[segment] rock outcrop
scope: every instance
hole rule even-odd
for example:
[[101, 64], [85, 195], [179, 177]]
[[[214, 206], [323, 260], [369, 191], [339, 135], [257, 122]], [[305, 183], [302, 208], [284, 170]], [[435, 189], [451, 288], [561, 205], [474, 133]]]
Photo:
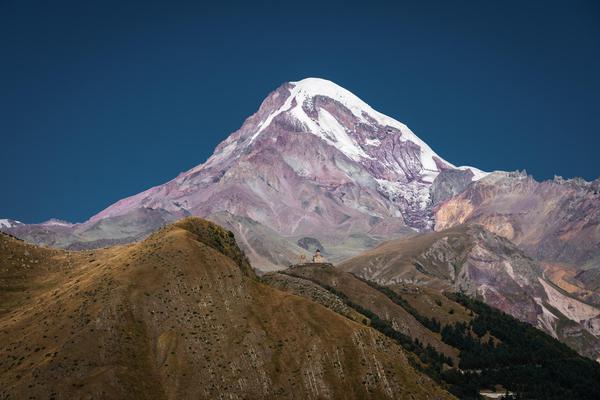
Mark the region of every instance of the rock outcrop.
[[542, 266], [505, 238], [490, 232], [480, 226], [461, 225], [450, 229], [387, 242], [373, 249], [339, 264], [340, 268], [384, 285], [407, 283], [444, 290], [463, 292], [481, 299], [490, 305], [531, 324], [566, 342], [581, 353], [595, 359], [600, 355], [600, 333], [596, 328], [600, 318], [600, 308], [588, 305], [558, 288], [544, 278]]
[[511, 240], [532, 257], [543, 262], [559, 263], [576, 268], [580, 268], [600, 256], [600, 179], [593, 182], [586, 182], [580, 179], [566, 180], [559, 178], [549, 181], [538, 182], [523, 172], [504, 173], [496, 172], [468, 186], [465, 191], [439, 205], [435, 211], [435, 230], [441, 230], [461, 224], [480, 224], [490, 231]]

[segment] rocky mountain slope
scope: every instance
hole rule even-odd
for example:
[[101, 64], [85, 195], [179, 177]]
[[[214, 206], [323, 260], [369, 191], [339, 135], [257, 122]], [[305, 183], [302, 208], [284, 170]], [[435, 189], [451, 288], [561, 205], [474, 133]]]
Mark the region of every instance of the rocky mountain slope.
[[309, 263], [293, 266], [283, 271], [265, 274], [262, 278], [263, 282], [282, 290], [310, 299], [350, 319], [367, 324], [400, 344], [407, 352], [411, 363], [442, 384], [453, 394], [462, 399], [479, 399], [482, 392], [497, 399], [508, 391], [519, 397], [537, 399], [596, 398], [594, 392], [600, 389], [600, 365], [589, 359], [579, 356], [570, 348], [538, 330], [465, 295], [447, 293], [426, 286], [404, 283], [382, 286], [326, 264]]
[[[366, 276], [387, 283], [414, 281], [441, 289], [450, 283], [471, 293], [484, 293], [488, 302], [582, 348], [588, 346], [590, 354], [596, 354], [597, 323], [593, 314], [600, 306], [600, 181], [586, 182], [578, 179], [538, 182], [524, 173], [484, 173], [472, 167], [456, 167], [439, 156], [405, 125], [378, 112], [350, 92], [329, 81], [312, 78], [284, 84], [268, 95], [256, 113], [217, 147], [210, 159], [168, 182], [115, 203], [83, 223], [76, 224], [55, 220], [33, 225], [0, 219], [0, 229], [30, 242], [68, 249], [91, 249], [140, 240], [166, 224], [190, 215], [202, 216], [231, 230], [255, 267], [264, 271], [282, 269], [319, 247], [329, 261], [338, 262], [391, 239], [475, 223], [514, 243], [538, 264], [495, 236], [474, 230], [455, 240], [470, 252], [469, 268], [463, 269], [463, 250], [436, 241], [426, 264], [407, 264], [386, 277], [387, 269]], [[559, 302], [582, 311], [577, 316], [560, 307]], [[481, 272], [483, 281], [470, 278]], [[468, 276], [457, 276], [460, 270]], [[403, 249], [410, 256], [412, 249]], [[552, 306], [545, 300], [554, 299]]]
[[[308, 265], [304, 266], [293, 267], [284, 271], [284, 273], [272, 273], [264, 276], [263, 280], [271, 285], [283, 290], [309, 298], [333, 309], [328, 301], [323, 302], [319, 299], [323, 292], [330, 295], [332, 294], [322, 287], [334, 287], [344, 295], [351, 302], [382, 316], [399, 332], [409, 337], [413, 340], [417, 339], [426, 346], [429, 345], [449, 357], [453, 358], [457, 361], [458, 352], [454, 349], [441, 341], [439, 334], [428, 329], [404, 308], [395, 303], [387, 296], [351, 274], [345, 273], [331, 266]], [[321, 291], [315, 291], [314, 285]], [[311, 290], [305, 291], [306, 287]]]
[[578, 179], [538, 182], [521, 173], [496, 173], [489, 175], [471, 167], [455, 167], [440, 157], [405, 125], [376, 111], [349, 91], [327, 80], [310, 78], [284, 84], [268, 95], [254, 115], [219, 145], [208, 160], [166, 183], [117, 202], [80, 225], [54, 220], [32, 225], [1, 219], [0, 229], [34, 243], [66, 248], [94, 248], [137, 240], [165, 224], [190, 215], [201, 216], [225, 225], [245, 240], [240, 243], [256, 267], [265, 270], [281, 268], [294, 262], [303, 251], [298, 242], [319, 242], [332, 261], [341, 261], [381, 242], [417, 231], [438, 230], [464, 223], [477, 223], [511, 240], [546, 267], [563, 271], [556, 283], [566, 290], [570, 286], [582, 299], [597, 300], [597, 294], [586, 287], [590, 278], [577, 279], [574, 275], [584, 270], [594, 270], [600, 263], [600, 181], [590, 183]]
[[461, 224], [480, 224], [490, 231], [509, 239], [528, 254], [551, 269], [559, 268], [563, 270], [578, 272], [600, 267], [600, 179], [593, 182], [587, 182], [580, 179], [565, 180], [558, 177], [551, 181], [538, 182], [524, 173], [498, 173], [492, 174], [470, 185], [461, 193], [439, 204], [435, 210], [435, 230], [441, 230]]
[[0, 234], [0, 397], [8, 399], [31, 398], [141, 398], [154, 399], [197, 398], [361, 398], [443, 399], [452, 397], [436, 383], [409, 364], [406, 351], [394, 341], [377, 331], [305, 298], [283, 292], [260, 282], [229, 232], [207, 221], [190, 218], [161, 229], [139, 243], [91, 251], [75, 252], [37, 247]]
[[449, 229], [390, 241], [340, 264], [340, 268], [381, 284], [391, 286], [402, 283], [410, 283], [442, 290], [458, 291], [480, 298], [488, 304], [543, 330], [570, 345], [581, 353], [595, 359], [600, 357], [600, 309], [576, 299], [544, 278], [542, 267], [508, 240], [490, 232], [479, 226], [462, 225]]
[[[63, 227], [49, 224], [29, 225], [6, 231], [33, 242], [61, 247], [92, 248], [112, 243], [136, 240], [163, 224], [188, 215], [196, 215], [222, 222], [223, 213], [228, 213], [237, 221], [229, 227], [239, 236], [248, 238], [242, 244], [257, 268], [265, 269], [280, 268], [295, 261], [299, 250], [295, 245], [300, 239], [317, 239], [329, 252], [330, 259], [338, 260], [361, 251], [380, 241], [433, 226], [431, 207], [431, 186], [439, 172], [451, 170], [463, 171], [467, 182], [486, 175], [475, 168], [457, 168], [440, 157], [405, 125], [376, 111], [353, 94], [330, 81], [310, 78], [297, 82], [286, 83], [267, 96], [257, 112], [246, 120], [240, 129], [223, 141], [207, 161], [164, 184], [119, 201], [81, 224]], [[252, 244], [262, 241], [250, 236], [257, 230], [274, 232], [279, 238], [279, 253]]]

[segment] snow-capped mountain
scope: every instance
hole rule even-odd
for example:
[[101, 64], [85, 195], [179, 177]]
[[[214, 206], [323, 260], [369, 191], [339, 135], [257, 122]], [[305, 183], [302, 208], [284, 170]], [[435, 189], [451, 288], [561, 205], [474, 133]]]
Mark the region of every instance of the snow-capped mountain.
[[[600, 207], [598, 183], [560, 181], [542, 183], [510, 173], [486, 173], [472, 167], [457, 167], [437, 154], [405, 125], [374, 110], [356, 96], [330, 81], [310, 78], [284, 84], [268, 95], [256, 113], [248, 118], [239, 129], [221, 142], [207, 161], [163, 184], [117, 202], [79, 225], [56, 220], [30, 225], [0, 219], [0, 229], [25, 240], [40, 244], [76, 249], [94, 248], [138, 240], [169, 222], [191, 215], [207, 218], [234, 232], [236, 241], [249, 257], [254, 268], [265, 270], [279, 269], [298, 261], [299, 256], [319, 248], [329, 261], [335, 262], [354, 256], [383, 242], [418, 232], [428, 232], [466, 223], [480, 224], [496, 234], [510, 239], [535, 258], [543, 259], [543, 278], [570, 293], [553, 297], [552, 307], [568, 309], [574, 299], [599, 305], [597, 291], [598, 232]], [[483, 259], [481, 252], [472, 252], [472, 260], [496, 268], [475, 277], [474, 282], [486, 284], [490, 294], [500, 291], [512, 304], [508, 312], [531, 323], [540, 315], [548, 317], [534, 300], [549, 293], [537, 283], [519, 288], [493, 279], [503, 267], [508, 277], [516, 282], [527, 278], [527, 268], [512, 268], [498, 253], [514, 254], [510, 247], [490, 246]], [[589, 325], [585, 330], [599, 335], [598, 319], [594, 316], [576, 322]], [[441, 260], [451, 258], [445, 247], [433, 255]], [[586, 263], [569, 266], [554, 263], [565, 259]], [[532, 301], [522, 299], [521, 290], [535, 295]], [[373, 259], [373, 263], [393, 261], [394, 257]], [[466, 265], [464, 259], [457, 258], [454, 267]], [[497, 306], [491, 296], [485, 300]]]
[[[456, 167], [438, 155], [405, 125], [376, 111], [352, 93], [330, 81], [314, 78], [299, 81], [283, 84], [265, 99], [257, 112], [246, 120], [240, 129], [224, 140], [206, 162], [180, 175], [171, 181], [115, 203], [86, 222], [73, 227], [77, 241], [86, 242], [133, 238], [145, 233], [134, 230], [124, 233], [122, 221], [131, 219], [135, 215], [136, 223], [144, 230], [185, 215], [219, 216], [230, 221], [234, 217], [239, 221], [253, 221], [294, 242], [304, 237], [314, 237], [327, 244], [332, 256], [346, 254], [341, 249], [349, 236], [355, 240], [356, 251], [369, 246], [377, 235], [396, 235], [411, 229], [416, 231], [433, 227], [430, 186], [440, 171], [462, 169], [473, 180], [487, 175], [472, 167]], [[71, 226], [62, 223], [38, 225], [38, 236], [55, 226], [63, 231]], [[73, 240], [61, 237], [51, 239], [48, 244], [71, 245]], [[117, 232], [107, 221], [119, 220]], [[151, 216], [152, 222], [140, 224], [140, 214], [144, 222]], [[86, 233], [95, 225], [93, 236]], [[302, 251], [292, 246], [291, 252]]]
[[[303, 249], [295, 244], [306, 237], [318, 239], [331, 258], [341, 257], [371, 246], [382, 238], [433, 227], [431, 186], [441, 171], [460, 171], [468, 182], [479, 179], [487, 174], [472, 167], [456, 167], [438, 155], [405, 125], [376, 111], [349, 91], [327, 80], [310, 78], [296, 82], [285, 83], [267, 96], [257, 112], [246, 120], [240, 129], [223, 141], [207, 161], [164, 184], [119, 201], [82, 224], [73, 225], [47, 223], [34, 226], [35, 234], [29, 235], [37, 242], [61, 246], [94, 246], [137, 238], [165, 222], [187, 215], [208, 217], [225, 224], [246, 240], [245, 246], [254, 260], [269, 267], [283, 265]], [[274, 252], [268, 244], [256, 249], [254, 234], [257, 230], [279, 242], [282, 236], [290, 244]], [[249, 223], [259, 223], [263, 228], [246, 229]], [[28, 236], [29, 228], [21, 228], [21, 236]]]
[[0, 228], [12, 228], [23, 224], [22, 222], [11, 219], [0, 219]]
[[[440, 171], [457, 168], [439, 156], [405, 125], [374, 110], [356, 96], [332, 82], [323, 79], [309, 78], [301, 81], [284, 84], [268, 96], [256, 114], [247, 119], [241, 128], [220, 144], [207, 162], [182, 174], [172, 181], [121, 201], [93, 217], [92, 221], [123, 214], [140, 207], [160, 208], [169, 211], [188, 211], [194, 214], [204, 214], [208, 211], [227, 211], [252, 218], [286, 234], [303, 233], [302, 223], [280, 224], [273, 220], [286, 211], [271, 210], [273, 215], [266, 216], [262, 205], [273, 203], [273, 196], [297, 197], [299, 185], [308, 184], [328, 192], [361, 188], [354, 196], [368, 192], [373, 204], [364, 204], [355, 196], [353, 205], [339, 199], [344, 208], [379, 218], [396, 217], [403, 219], [407, 225], [418, 229], [432, 226], [427, 210], [430, 200], [429, 187]], [[244, 209], [244, 201], [234, 204], [223, 192], [238, 197], [241, 186], [245, 188], [245, 195], [261, 207]], [[477, 180], [486, 174], [474, 168], [468, 168]], [[281, 189], [285, 181], [293, 184], [285, 194]], [[307, 193], [302, 200], [315, 203], [314, 196]], [[305, 207], [300, 207], [302, 216], [311, 217]], [[225, 201], [215, 202], [215, 196]]]

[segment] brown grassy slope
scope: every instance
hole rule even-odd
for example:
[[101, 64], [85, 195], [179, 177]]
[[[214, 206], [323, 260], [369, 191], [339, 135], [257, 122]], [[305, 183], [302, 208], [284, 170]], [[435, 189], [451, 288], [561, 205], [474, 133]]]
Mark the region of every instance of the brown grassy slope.
[[298, 277], [306, 278], [332, 288], [344, 294], [352, 302], [366, 309], [370, 310], [381, 318], [389, 322], [395, 330], [432, 347], [456, 360], [459, 352], [452, 347], [442, 342], [440, 335], [429, 330], [420, 323], [402, 307], [394, 303], [389, 297], [353, 275], [332, 267], [310, 266], [298, 266], [287, 269], [286, 273]]
[[450, 299], [439, 291], [425, 286], [421, 286], [410, 284], [398, 284], [388, 287], [397, 293], [421, 314], [421, 315], [436, 319], [440, 322], [442, 326], [459, 322], [469, 322], [473, 317], [472, 313], [462, 305]]
[[347, 305], [343, 299], [318, 284], [306, 279], [293, 276], [283, 273], [275, 272], [262, 275], [261, 280], [271, 286], [286, 292], [292, 293], [307, 298], [324, 306], [354, 321], [361, 323], [369, 319], [348, 305]]
[[207, 398], [392, 398], [440, 399], [451, 397], [432, 381], [410, 367], [404, 353], [396, 344], [374, 331], [339, 315], [309, 300], [274, 289], [259, 282], [228, 232], [211, 223], [191, 217], [162, 229], [140, 243], [87, 252], [68, 252], [38, 248], [4, 236], [0, 236], [0, 298], [3, 306], [0, 315], [0, 398], [138, 398], [142, 399]]

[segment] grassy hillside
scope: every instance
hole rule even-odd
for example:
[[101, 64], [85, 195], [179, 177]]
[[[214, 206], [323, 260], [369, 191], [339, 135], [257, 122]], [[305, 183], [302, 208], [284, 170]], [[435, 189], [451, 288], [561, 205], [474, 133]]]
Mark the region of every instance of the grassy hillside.
[[502, 392], [508, 390], [518, 398], [537, 399], [597, 399], [600, 392], [600, 365], [578, 354], [564, 344], [535, 328], [463, 294], [442, 295], [439, 291], [408, 284], [402, 284], [385, 287], [326, 265], [307, 265], [293, 267], [281, 273], [264, 275], [263, 279], [270, 284], [314, 300], [352, 319], [357, 319], [348, 309], [365, 317], [362, 321], [398, 343], [408, 352], [411, 363], [460, 398], [473, 399], [479, 398], [481, 392], [502, 388]]
[[141, 399], [230, 398], [291, 398], [306, 399], [329, 398], [383, 398], [440, 399], [453, 397], [438, 384], [410, 364], [406, 351], [394, 340], [372, 328], [337, 313], [311, 300], [273, 288], [259, 281], [229, 232], [211, 223], [191, 217], [164, 228], [139, 243], [91, 251], [71, 252], [36, 247], [3, 235], [0, 241], [0, 398], [137, 398]]

